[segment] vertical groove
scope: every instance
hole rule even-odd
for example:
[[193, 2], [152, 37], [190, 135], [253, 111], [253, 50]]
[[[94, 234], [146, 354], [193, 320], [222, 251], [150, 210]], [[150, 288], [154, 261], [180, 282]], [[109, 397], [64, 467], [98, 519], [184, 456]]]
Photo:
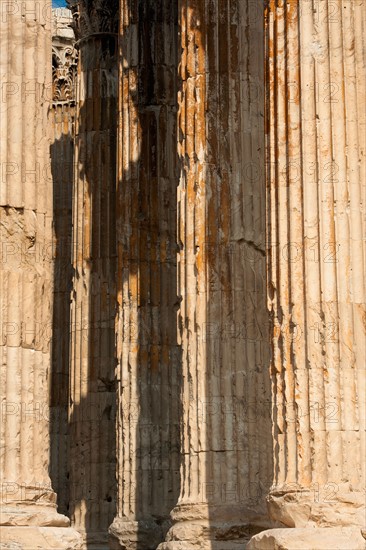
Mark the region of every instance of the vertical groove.
[[169, 513], [176, 501], [179, 481], [178, 462], [178, 387], [180, 375], [180, 352], [175, 328], [177, 303], [176, 280], [176, 183], [177, 161], [174, 143], [176, 132], [176, 49], [177, 16], [175, 4], [164, 0], [144, 2], [137, 0], [121, 1], [120, 44], [120, 79], [117, 202], [118, 263], [117, 280], [118, 312], [116, 326], [119, 415], [117, 421], [117, 436], [119, 448], [118, 482], [119, 486], [118, 514], [109, 532], [128, 548], [155, 548], [163, 539], [169, 524]]
[[269, 359], [265, 273], [264, 148], [261, 115], [263, 111], [263, 52], [260, 46], [263, 42], [263, 9], [250, 2], [213, 2], [205, 0], [183, 1], [179, 2], [182, 46], [178, 119], [179, 131], [178, 150], [181, 161], [181, 174], [178, 192], [179, 292], [182, 298], [178, 321], [183, 352], [182, 379], [182, 481], [180, 499], [172, 514], [175, 522], [162, 548], [172, 548], [176, 540], [192, 545], [199, 537], [207, 544], [218, 536], [230, 544], [234, 530], [242, 545], [246, 540], [246, 530], [251, 521], [266, 525], [265, 495], [269, 487], [272, 465], [266, 458], [266, 448], [271, 438], [270, 416], [262, 413], [269, 400]]
[[116, 241], [115, 207], [117, 87], [117, 43], [118, 1], [94, 3], [81, 0], [72, 6], [79, 49], [77, 109], [76, 120], [73, 225], [73, 270], [71, 360], [69, 421], [71, 426], [70, 441], [70, 457], [71, 515], [73, 524], [83, 535], [87, 544], [106, 544], [109, 526], [114, 517], [116, 505], [115, 484], [115, 350], [114, 332], [115, 312]]
[[[270, 166], [269, 190], [271, 267], [269, 273], [269, 299], [274, 317], [272, 327], [275, 460], [274, 485], [269, 497], [271, 517], [291, 526], [302, 526], [301, 513], [307, 510], [307, 523], [335, 525], [334, 498], [344, 511], [344, 524], [353, 525], [361, 521], [356, 502], [361, 502], [362, 473], [357, 466], [361, 459], [362, 437], [357, 421], [364, 408], [359, 392], [360, 357], [364, 357], [364, 339], [355, 327], [355, 309], [364, 310], [364, 296], [358, 301], [353, 290], [364, 275], [363, 253], [359, 234], [351, 232], [361, 218], [362, 204], [357, 168], [362, 151], [356, 137], [361, 126], [357, 123], [357, 83], [364, 72], [364, 63], [359, 65], [357, 79], [354, 62], [358, 52], [356, 26], [352, 14], [358, 5], [346, 2], [314, 1], [313, 6], [305, 1], [284, 3], [280, 0], [269, 5], [267, 37], [269, 56], [267, 152]], [[286, 505], [287, 493], [292, 493], [293, 507]], [[291, 337], [291, 346], [286, 343], [286, 331]], [[333, 500], [327, 499], [331, 487]]]

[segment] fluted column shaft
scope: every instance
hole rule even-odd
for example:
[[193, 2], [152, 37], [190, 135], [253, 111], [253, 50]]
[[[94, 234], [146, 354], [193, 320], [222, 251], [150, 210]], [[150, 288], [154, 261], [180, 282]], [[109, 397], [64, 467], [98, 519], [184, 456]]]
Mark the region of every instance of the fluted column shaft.
[[171, 514], [175, 523], [160, 549], [189, 548], [209, 548], [216, 540], [219, 548], [233, 548], [233, 543], [243, 546], [251, 529], [266, 524], [265, 496], [270, 484], [271, 464], [270, 386], [268, 370], [269, 354], [265, 280], [265, 218], [263, 108], [263, 8], [253, 2], [225, 1], [220, 2], [198, 1], [179, 2], [182, 55], [180, 73], [182, 81], [179, 96], [179, 151], [182, 169], [178, 193], [179, 290], [182, 299], [179, 314], [179, 330], [182, 342], [182, 459], [180, 500]]
[[29, 2], [2, 4], [0, 39], [1, 43], [1, 58], [0, 65], [2, 89], [0, 120], [1, 127], [0, 234], [1, 249], [0, 266], [0, 363], [1, 411], [0, 436], [1, 440], [0, 473], [1, 480], [0, 505], [1, 541], [6, 547], [18, 543], [23, 548], [80, 548], [80, 539], [69, 527], [69, 519], [56, 512], [56, 498], [49, 475], [50, 455], [49, 431], [50, 427], [50, 390], [53, 290], [53, 204], [52, 175], [50, 159], [50, 134], [48, 130], [48, 111], [52, 97], [51, 72], [51, 2]]
[[115, 213], [117, 58], [117, 42], [116, 23], [118, 16], [118, 2], [98, 3], [81, 0], [73, 6], [79, 56], [78, 69], [73, 216], [73, 268], [74, 272], [71, 311], [71, 360], [69, 416], [70, 428], [70, 511], [73, 524], [83, 535], [89, 545], [107, 545], [108, 528], [115, 514], [116, 497], [115, 470], [115, 359], [114, 333], [115, 313]]
[[289, 526], [338, 525], [340, 513], [343, 525], [360, 525], [364, 519], [363, 505], [365, 434], [365, 251], [362, 241], [365, 231], [362, 208], [365, 168], [364, 150], [365, 146], [365, 64], [362, 26], [365, 21], [365, 3], [361, 1], [348, 2], [308, 1], [290, 2], [270, 1], [268, 16], [268, 101], [267, 118], [269, 253], [268, 298], [273, 317], [272, 336], [272, 378], [275, 464], [274, 485], [269, 495], [269, 507], [272, 517]]
[[118, 311], [116, 328], [118, 388], [117, 449], [118, 465], [118, 514], [110, 530], [116, 548], [155, 550], [169, 528], [169, 514], [179, 496], [179, 413], [180, 351], [176, 330], [178, 299], [177, 294], [176, 196], [177, 192], [176, 114], [177, 108], [177, 3], [170, 0], [123, 0], [121, 4], [119, 102], [118, 174], [117, 203], [118, 268], [117, 283]]
[[9, 525], [32, 523], [38, 525], [50, 523], [67, 525], [69, 520], [56, 514], [55, 505], [56, 496], [52, 489], [48, 471], [49, 459], [49, 380], [51, 356], [53, 265], [52, 234], [52, 182], [49, 159], [49, 136], [47, 130], [47, 118], [51, 89], [51, 63], [50, 2], [45, 2], [42, 11], [38, 2], [29, 2], [23, 6], [9, 5], [9, 11], [3, 13], [1, 24], [1, 77], [2, 87], [1, 110], [1, 138], [0, 227], [1, 241], [0, 286], [1, 336], [0, 343], [2, 408], [1, 431], [1, 521]]

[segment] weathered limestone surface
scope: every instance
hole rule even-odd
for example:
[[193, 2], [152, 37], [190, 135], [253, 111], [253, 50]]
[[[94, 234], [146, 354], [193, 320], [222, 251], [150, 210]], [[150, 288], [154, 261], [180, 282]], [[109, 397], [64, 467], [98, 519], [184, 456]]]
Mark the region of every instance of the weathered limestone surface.
[[[365, 284], [365, 220], [363, 215], [365, 192], [365, 68], [364, 43], [365, 2], [303, 2], [270, 2], [267, 21], [268, 73], [268, 102], [267, 119], [269, 247], [268, 272], [268, 301], [273, 316], [271, 373], [272, 377], [274, 449], [274, 482], [268, 498], [270, 516], [287, 526], [295, 528], [353, 526], [359, 530], [365, 522]], [[265, 548], [286, 536], [283, 548], [307, 547], [303, 529], [289, 533], [259, 535], [249, 548]], [[341, 539], [335, 531], [326, 530], [325, 539], [328, 548], [339, 548]]]
[[118, 311], [116, 328], [118, 397], [119, 403], [117, 426], [118, 493], [117, 515], [110, 529], [113, 548], [153, 550], [162, 542], [169, 527], [169, 513], [178, 500], [180, 477], [179, 405], [181, 352], [177, 336], [177, 257], [176, 216], [178, 172], [177, 139], [177, 22], [178, 17], [177, 3], [166, 0], [124, 0], [121, 5], [120, 40], [119, 112], [117, 218], [118, 259], [117, 286]]
[[179, 141], [178, 150], [182, 168], [178, 192], [179, 291], [182, 298], [178, 324], [182, 347], [182, 397], [183, 413], [181, 421], [181, 490], [178, 505], [172, 510], [173, 526], [159, 550], [242, 548], [252, 535], [271, 524], [266, 517], [265, 497], [271, 484], [272, 458], [270, 407], [269, 348], [265, 277], [265, 204], [263, 106], [263, 6], [250, 2], [233, 0], [223, 2], [195, 1], [179, 2], [182, 52], [180, 71], [182, 81], [179, 96]]
[[72, 11], [55, 10], [53, 20], [53, 47], [51, 51], [51, 1], [1, 2], [0, 173], [0, 384], [1, 388], [0, 463], [1, 549], [114, 550], [313, 550], [365, 550], [365, 266], [365, 216], [365, 0], [67, 0]]
[[327, 549], [332, 550], [365, 550], [366, 546], [366, 541], [362, 536], [359, 529], [346, 527], [330, 528], [321, 529], [312, 527], [308, 528], [287, 529], [274, 529], [265, 531], [253, 537], [245, 550], [323, 550]]
[[1, 534], [1, 545], [6, 545], [15, 540], [20, 548], [24, 548], [29, 526], [33, 526], [32, 531], [39, 540], [39, 548], [50, 548], [47, 537], [59, 548], [76, 548], [81, 544], [77, 533], [68, 528], [70, 520], [56, 511], [56, 495], [51, 486], [49, 475], [49, 383], [51, 360], [52, 291], [53, 287], [52, 179], [49, 172], [49, 139], [47, 114], [50, 103], [51, 77], [51, 3], [45, 0], [41, 10], [38, 2], [28, 2], [1, 13], [1, 137], [0, 237], [2, 249], [0, 268], [1, 353], [1, 403], [2, 407], [0, 472], [1, 478], [1, 523], [4, 528]]
[[77, 51], [74, 47], [75, 39], [74, 31], [71, 27], [72, 17], [69, 9], [53, 9], [52, 47], [52, 85], [52, 107], [50, 111], [51, 147], [51, 171], [53, 183], [53, 209], [55, 236], [54, 259], [54, 296], [52, 332], [53, 336], [51, 380], [51, 410], [50, 421], [51, 451], [50, 474], [57, 497], [58, 511], [68, 515], [69, 505], [69, 450], [68, 405], [70, 375], [70, 298], [72, 286], [72, 211], [74, 148], [77, 59]]
[[118, 1], [70, 2], [73, 12], [79, 57], [78, 71], [73, 212], [73, 280], [71, 324], [71, 359], [69, 420], [70, 426], [70, 513], [73, 525], [83, 536], [88, 548], [107, 546], [108, 528], [114, 518], [116, 502], [115, 397], [115, 273], [116, 241], [115, 208], [117, 97], [117, 49]]

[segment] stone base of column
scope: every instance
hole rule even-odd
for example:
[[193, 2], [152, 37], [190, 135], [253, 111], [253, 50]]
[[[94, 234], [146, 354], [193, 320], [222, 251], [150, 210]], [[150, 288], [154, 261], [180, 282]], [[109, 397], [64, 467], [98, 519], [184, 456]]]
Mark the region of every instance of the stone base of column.
[[9, 506], [5, 505], [0, 508], [0, 525], [8, 527], [45, 527], [66, 528], [70, 528], [70, 521], [68, 517], [58, 513], [55, 506], [29, 505], [23, 506]]
[[206, 504], [179, 504], [172, 512], [173, 525], [166, 536], [165, 542], [160, 545], [157, 550], [236, 550], [242, 550], [254, 535], [264, 530], [275, 526], [275, 524], [263, 516], [255, 513], [247, 507], [238, 505], [214, 506], [210, 507]]
[[163, 521], [159, 523], [153, 519], [136, 521], [127, 521], [117, 517], [109, 528], [109, 544], [111, 550], [155, 550], [158, 546], [165, 538], [167, 532], [171, 524], [169, 521]]
[[363, 537], [360, 529], [351, 527], [343, 528], [325, 528], [309, 527], [307, 528], [296, 528], [272, 529], [264, 531], [254, 536], [247, 545], [246, 550], [320, 550], [328, 549], [331, 550], [343, 550], [347, 549], [358, 550], [366, 550], [366, 541]]
[[342, 526], [351, 527], [364, 524], [365, 518], [365, 495], [360, 491], [351, 491], [347, 486], [344, 490], [339, 484], [330, 483], [326, 485], [327, 491], [327, 498], [322, 495], [317, 487], [312, 490], [301, 488], [290, 490], [272, 490], [268, 496], [267, 501], [268, 511], [271, 518], [283, 525], [291, 528], [318, 527], [321, 517], [324, 526], [329, 527], [338, 527], [341, 519]]
[[70, 527], [70, 522], [69, 518], [57, 512], [56, 506], [52, 503], [48, 504], [44, 504], [4, 503], [0, 509], [0, 526], [1, 533], [0, 538], [1, 544], [1, 548], [12, 550], [34, 550], [35, 548], [49, 550], [81, 550], [84, 548], [82, 536], [74, 529]]
[[166, 542], [159, 545], [157, 550], [236, 550], [234, 549], [243, 550], [254, 534], [260, 532], [263, 528], [246, 523], [231, 522], [214, 523], [207, 520], [198, 522], [187, 522], [174, 525], [170, 530], [166, 538]]
[[41, 527], [35, 526], [27, 527], [23, 526], [11, 527], [5, 526], [1, 528], [1, 548], [8, 550], [32, 550], [36, 549], [43, 550], [84, 550], [82, 537], [72, 528], [56, 527]]

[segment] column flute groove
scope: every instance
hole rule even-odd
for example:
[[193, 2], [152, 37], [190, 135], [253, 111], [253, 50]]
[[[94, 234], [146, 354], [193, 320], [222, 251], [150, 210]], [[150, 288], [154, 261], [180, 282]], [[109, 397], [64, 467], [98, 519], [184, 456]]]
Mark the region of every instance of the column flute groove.
[[267, 57], [267, 129], [268, 279], [268, 301], [272, 316], [272, 375], [274, 458], [273, 485], [267, 499], [271, 518], [293, 529], [268, 531], [253, 538], [248, 549], [261, 549], [263, 543], [292, 548], [300, 543], [312, 547], [365, 547], [361, 532], [364, 520], [364, 498], [365, 472], [363, 467], [365, 400], [365, 331], [360, 322], [365, 313], [365, 249], [362, 237], [365, 182], [364, 142], [358, 136], [364, 133], [364, 114], [358, 110], [365, 97], [365, 59], [360, 47], [364, 42], [362, 31], [365, 21], [365, 3], [319, 0], [313, 2], [272, 0], [268, 6], [266, 26]]
[[118, 456], [118, 508], [116, 517], [110, 528], [113, 548], [153, 550], [163, 541], [170, 524], [169, 512], [177, 502], [179, 491], [179, 392], [181, 373], [181, 352], [176, 330], [178, 299], [177, 294], [176, 223], [177, 155], [176, 151], [177, 71], [177, 4], [168, 0], [123, 0], [121, 4], [119, 78], [119, 121], [117, 203], [117, 232], [118, 252], [117, 291], [118, 307], [116, 327], [118, 398], [117, 436]]
[[271, 525], [266, 513], [265, 496], [271, 483], [271, 437], [268, 320], [265, 281], [265, 212], [263, 116], [263, 6], [248, 2], [179, 1], [181, 49], [178, 125], [179, 129], [178, 153], [182, 164], [178, 193], [179, 293], [182, 297], [178, 324], [183, 353], [181, 400], [182, 404], [181, 435], [181, 491], [178, 503], [171, 514], [174, 523], [159, 550], [202, 548], [224, 550], [242, 547], [254, 533]]
[[115, 368], [116, 361], [114, 329], [116, 310], [116, 236], [115, 203], [117, 113], [117, 46], [119, 10], [118, 0], [71, 0], [69, 4], [73, 15], [79, 57], [78, 61], [73, 212], [73, 285], [71, 297], [70, 387], [69, 410], [70, 436], [70, 513], [74, 527], [81, 533], [88, 548], [107, 546], [109, 526], [115, 514], [116, 502], [116, 455], [115, 425], [116, 393]]

